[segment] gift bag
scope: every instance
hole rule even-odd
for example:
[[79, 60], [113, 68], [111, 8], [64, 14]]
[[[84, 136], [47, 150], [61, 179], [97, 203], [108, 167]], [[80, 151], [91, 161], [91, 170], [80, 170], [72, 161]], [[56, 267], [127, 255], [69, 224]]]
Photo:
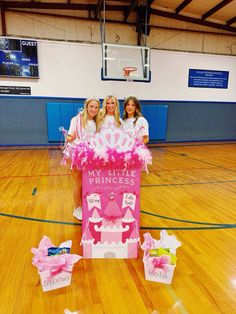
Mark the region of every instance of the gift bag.
[[61, 243], [57, 248], [47, 236], [43, 236], [38, 248], [32, 248], [31, 251], [34, 255], [32, 262], [33, 265], [37, 267], [41, 282], [42, 288], [44, 292], [64, 287], [69, 286], [71, 282], [72, 273], [74, 264], [82, 258], [81, 256], [74, 254], [70, 254], [70, 250], [72, 245], [72, 241], [71, 240]]
[[73, 265], [70, 265], [65, 268], [62, 268], [57, 272], [53, 274], [52, 274], [50, 270], [46, 271], [39, 271], [39, 274], [41, 282], [42, 288], [44, 292], [60, 288], [68, 286], [71, 284], [71, 279], [72, 275]]
[[172, 281], [177, 259], [176, 254], [176, 250], [182, 243], [178, 241], [174, 235], [169, 236], [165, 229], [160, 232], [160, 240], [153, 239], [149, 233], [144, 234], [144, 241], [141, 247], [144, 252], [143, 260], [144, 266], [145, 279], [151, 281], [159, 282], [160, 283], [171, 284]]
[[144, 265], [145, 279], [150, 281], [161, 282], [159, 283], [171, 284], [175, 268], [175, 265], [166, 264], [165, 268], [160, 268], [156, 267], [151, 263], [153, 262], [149, 262], [146, 260], [144, 260]]

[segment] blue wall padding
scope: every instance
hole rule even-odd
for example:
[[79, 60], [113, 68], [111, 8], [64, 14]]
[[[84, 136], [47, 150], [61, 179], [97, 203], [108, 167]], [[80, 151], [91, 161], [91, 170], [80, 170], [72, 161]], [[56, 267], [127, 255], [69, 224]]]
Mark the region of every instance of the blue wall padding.
[[[151, 140], [172, 142], [191, 141], [236, 140], [236, 102], [183, 101], [141, 100], [143, 114], [149, 122], [150, 126], [150, 136]], [[61, 125], [68, 129], [71, 117], [77, 114], [78, 108], [83, 107], [84, 99], [44, 97], [10, 96], [0, 96], [0, 145], [47, 145], [54, 142], [58, 143], [61, 139], [61, 135], [58, 129]], [[50, 110], [46, 103], [52, 103]], [[47, 126], [52, 123], [52, 128]], [[120, 102], [122, 110], [122, 100]]]
[[167, 124], [168, 110], [168, 106], [166, 105], [157, 105], [154, 104], [146, 106], [142, 106], [142, 112], [145, 118], [148, 120], [149, 124], [149, 136], [150, 140], [164, 140], [166, 139], [167, 131]]
[[[82, 104], [65, 103], [47, 102], [47, 111], [48, 133], [48, 141], [51, 142], [61, 141], [61, 134], [59, 131], [59, 127], [62, 126], [68, 130], [71, 118], [82, 108]], [[149, 136], [150, 140], [166, 140], [167, 124], [167, 120], [168, 106], [164, 105], [159, 105], [151, 104], [153, 105], [143, 106], [143, 114], [149, 123]]]
[[67, 131], [69, 128], [71, 118], [77, 114], [79, 110], [83, 108], [83, 101], [82, 101], [78, 103], [63, 103], [51, 102], [47, 102], [46, 106], [47, 110], [47, 121], [48, 137], [48, 141], [51, 142], [59, 142], [61, 139], [62, 134], [59, 130], [59, 129], [62, 125]]

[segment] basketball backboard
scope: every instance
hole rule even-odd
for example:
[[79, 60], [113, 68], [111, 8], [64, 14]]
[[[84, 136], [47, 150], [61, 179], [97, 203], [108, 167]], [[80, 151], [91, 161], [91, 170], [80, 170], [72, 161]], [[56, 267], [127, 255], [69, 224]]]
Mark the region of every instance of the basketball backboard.
[[[151, 82], [150, 61], [150, 48], [142, 46], [137, 46], [119, 45], [103, 43], [103, 51], [102, 62], [103, 60], [102, 69], [102, 80], [115, 80], [141, 82]], [[127, 69], [133, 69], [129, 72], [127, 77]]]

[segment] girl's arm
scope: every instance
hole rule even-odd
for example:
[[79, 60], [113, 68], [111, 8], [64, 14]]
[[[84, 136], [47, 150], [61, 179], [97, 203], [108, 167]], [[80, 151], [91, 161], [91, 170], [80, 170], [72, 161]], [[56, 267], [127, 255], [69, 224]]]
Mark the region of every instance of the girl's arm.
[[68, 143], [69, 142], [73, 142], [76, 138], [76, 117], [73, 117], [71, 120], [69, 129], [67, 135], [66, 139]]
[[144, 135], [143, 138], [143, 143], [145, 144], [149, 142], [149, 136], [148, 135]]
[[75, 132], [71, 132], [71, 134], [67, 134], [67, 138], [66, 136], [67, 142], [73, 142], [76, 138], [76, 132], [74, 131]]
[[140, 117], [140, 119], [139, 117], [136, 123], [138, 129], [139, 128], [138, 134], [140, 134], [142, 139], [143, 144], [145, 144], [149, 142], [149, 126], [148, 122], [144, 117]]

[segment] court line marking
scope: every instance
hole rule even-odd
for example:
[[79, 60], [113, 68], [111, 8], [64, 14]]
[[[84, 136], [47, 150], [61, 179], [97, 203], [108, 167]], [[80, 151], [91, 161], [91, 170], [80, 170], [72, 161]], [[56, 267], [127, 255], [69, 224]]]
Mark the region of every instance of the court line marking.
[[[149, 230], [164, 230], [162, 229], [169, 230], [202, 230], [221, 229], [231, 229], [236, 228], [236, 224], [234, 225], [220, 224], [218, 225], [211, 226], [205, 227], [164, 227], [166, 226], [159, 227], [155, 227], [141, 226], [140, 229]], [[40, 222], [46, 223], [50, 223], [66, 225], [82, 226], [82, 223], [78, 223], [61, 221], [44, 219], [21, 216], [11, 214], [1, 213], [0, 211], [0, 216], [8, 217], [16, 219], [20, 219], [24, 220]]]
[[[159, 184], [141, 185], [141, 187], [155, 187], [174, 186], [181, 186], [196, 185], [201, 184], [199, 185], [208, 184], [217, 184], [228, 183], [232, 183], [236, 182], [236, 180], [226, 180], [224, 181], [209, 181], [195, 182], [177, 183]], [[59, 177], [66, 176], [70, 176], [70, 174], [47, 174], [43, 175], [25, 176], [10, 176], [8, 177], [0, 176], [0, 179], [10, 179], [27, 178], [32, 178], [49, 177], [53, 177], [57, 176]]]
[[32, 196], [34, 196], [35, 195], [37, 191], [37, 187], [34, 187], [32, 191]]
[[228, 183], [232, 183], [236, 182], [236, 180], [227, 180], [223, 181], [207, 181], [197, 182], [177, 183], [161, 184], [155, 184], [145, 185], [141, 185], [141, 187], [154, 187], [159, 186], [157, 187], [168, 186], [179, 186], [192, 185], [196, 185], [201, 184], [199, 185], [208, 184], [217, 184]]
[[236, 224], [234, 225], [220, 225], [205, 227], [164, 227], [166, 226], [158, 227], [142, 227], [141, 225], [140, 229], [149, 230], [183, 230], [194, 230], [192, 231], [199, 230], [205, 230], [222, 229], [234, 229], [236, 228]]
[[0, 216], [10, 217], [11, 218], [27, 220], [32, 221], [47, 223], [61, 224], [65, 225], [69, 225], [82, 226], [82, 223], [70, 222], [54, 220], [45, 219], [29, 217], [16, 215], [3, 213], [0, 212]]
[[236, 170], [233, 170], [220, 165], [211, 163], [203, 160], [192, 157], [187, 154], [185, 155], [182, 154], [184, 153], [178, 153], [170, 151], [166, 149], [162, 149], [161, 147], [156, 148], [164, 152], [180, 156], [186, 158], [194, 160], [200, 162], [211, 165], [215, 167], [222, 168], [222, 169], [234, 172], [236, 172]]
[[[181, 168], [174, 168], [169, 170], [169, 169], [162, 168], [159, 164], [158, 166], [159, 168], [155, 171], [158, 173], [162, 172], [166, 172], [183, 171], [192, 171], [201, 170], [199, 171], [204, 170], [208, 170], [217, 169], [217, 167], [203, 167]], [[155, 174], [157, 174], [153, 171], [150, 172]]]
[[236, 224], [224, 224], [220, 223], [204, 222], [200, 222], [196, 221], [186, 220], [175, 218], [170, 217], [157, 214], [140, 210], [141, 213], [157, 217], [162, 218], [168, 220], [173, 220], [175, 221], [188, 223], [195, 224], [207, 225], [210, 226], [208, 225], [219, 226], [235, 226]]
[[6, 148], [6, 146], [1, 146], [0, 144], [0, 151], [12, 151], [12, 152], [20, 150], [24, 151], [25, 150], [30, 150], [28, 151], [36, 150], [34, 151], [43, 150], [53, 151], [56, 150], [61, 151], [61, 149], [59, 145], [54, 146], [56, 147], [51, 146], [47, 147], [35, 147], [29, 148], [31, 147], [27, 148], [19, 146], [21, 147], [18, 148], [14, 147], [14, 148], [10, 146], [9, 148]]
[[[153, 141], [155, 142], [153, 143], [149, 142], [148, 146], [149, 148], [153, 148], [155, 149], [161, 147], [182, 147], [203, 146], [217, 146], [222, 145], [220, 146], [230, 145], [234, 145], [236, 144], [235, 139], [231, 140], [224, 141], [219, 140], [214, 141], [216, 142], [207, 142], [209, 141], [203, 142], [196, 142], [196, 145], [194, 141], [182, 142], [165, 142], [167, 143]], [[44, 144], [38, 145], [37, 144], [33, 145], [4, 145], [0, 145], [0, 151], [4, 151], [25, 150], [59, 150], [60, 152], [61, 148], [59, 141], [58, 143], [57, 143], [53, 145]]]
[[0, 179], [8, 179], [23, 178], [31, 178], [46, 177], [50, 177], [59, 176], [57, 177], [64, 176], [70, 176], [71, 174], [69, 173], [67, 174], [50, 174], [34, 175], [14, 176], [0, 176]]
[[[225, 142], [219, 141], [218, 143], [216, 142], [214, 143], [210, 142], [198, 143], [194, 144], [194, 142], [188, 141], [192, 143], [193, 144], [189, 144], [186, 142], [173, 142], [161, 143], [163, 142], [152, 143], [150, 142], [147, 146], [150, 148], [167, 147], [184, 147], [201, 146], [217, 146], [222, 145], [220, 146], [231, 145], [235, 145], [236, 143], [234, 139], [233, 138], [232, 142]], [[171, 144], [172, 143], [174, 144]]]

